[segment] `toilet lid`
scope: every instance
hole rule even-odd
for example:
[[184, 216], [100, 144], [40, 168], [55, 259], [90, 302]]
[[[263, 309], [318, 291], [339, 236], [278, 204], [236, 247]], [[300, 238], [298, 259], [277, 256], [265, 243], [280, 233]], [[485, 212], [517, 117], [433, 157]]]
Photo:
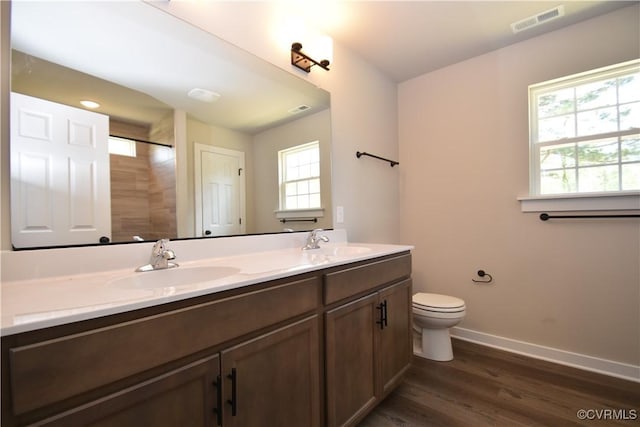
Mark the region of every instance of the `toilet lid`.
[[415, 293], [412, 298], [413, 304], [416, 308], [433, 309], [445, 309], [464, 308], [466, 303], [462, 299], [451, 296], [429, 293]]

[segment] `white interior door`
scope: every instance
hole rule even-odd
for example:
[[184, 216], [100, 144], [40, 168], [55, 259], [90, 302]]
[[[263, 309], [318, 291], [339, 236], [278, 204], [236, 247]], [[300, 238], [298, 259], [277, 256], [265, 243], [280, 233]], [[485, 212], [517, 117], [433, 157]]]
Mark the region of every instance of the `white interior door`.
[[102, 237], [111, 238], [110, 187], [108, 144], [108, 116], [12, 92], [11, 97], [11, 206], [12, 242], [15, 247], [28, 247], [98, 243]]
[[195, 176], [196, 236], [217, 236], [241, 234], [245, 233], [246, 227], [244, 223], [245, 211], [244, 153], [237, 151], [195, 143]]

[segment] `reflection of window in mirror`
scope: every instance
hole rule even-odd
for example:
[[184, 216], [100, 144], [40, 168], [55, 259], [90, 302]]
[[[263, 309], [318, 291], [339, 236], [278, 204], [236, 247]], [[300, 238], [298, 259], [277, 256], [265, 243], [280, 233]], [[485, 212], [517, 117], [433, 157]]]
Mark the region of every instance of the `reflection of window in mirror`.
[[287, 210], [321, 208], [320, 183], [320, 168], [319, 141], [315, 141], [279, 151], [280, 209]]
[[108, 148], [109, 154], [121, 155], [131, 157], [136, 157], [136, 141], [133, 140], [110, 136], [108, 139]]

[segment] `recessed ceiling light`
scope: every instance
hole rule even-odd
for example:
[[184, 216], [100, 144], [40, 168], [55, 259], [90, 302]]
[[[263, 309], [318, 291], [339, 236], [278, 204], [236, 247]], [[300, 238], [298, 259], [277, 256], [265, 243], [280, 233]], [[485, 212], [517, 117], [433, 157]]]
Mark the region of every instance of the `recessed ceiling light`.
[[88, 100], [84, 100], [80, 101], [80, 104], [87, 108], [94, 109], [99, 108], [100, 106], [100, 104], [96, 102]]
[[218, 100], [221, 95], [215, 92], [205, 89], [197, 88], [189, 90], [188, 95], [189, 97], [203, 102], [212, 103]]

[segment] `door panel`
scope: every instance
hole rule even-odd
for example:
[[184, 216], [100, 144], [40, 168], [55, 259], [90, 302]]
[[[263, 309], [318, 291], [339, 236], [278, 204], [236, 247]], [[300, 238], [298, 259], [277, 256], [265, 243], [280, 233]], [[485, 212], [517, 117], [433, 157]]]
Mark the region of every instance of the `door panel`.
[[215, 236], [241, 234], [245, 233], [244, 214], [244, 178], [240, 172], [244, 169], [244, 153], [195, 143], [196, 181], [195, 185], [196, 219], [196, 235], [201, 236]]
[[215, 382], [219, 373], [219, 357], [215, 355], [195, 362], [108, 396], [43, 421], [37, 425], [47, 426], [128, 427], [152, 426], [157, 427], [213, 427], [218, 425], [215, 411], [218, 400]]
[[[318, 427], [320, 422], [318, 325], [317, 315], [307, 319], [265, 335], [222, 352], [223, 395], [225, 403], [223, 425], [227, 427], [298, 426]], [[232, 413], [235, 405], [235, 415]], [[232, 373], [236, 379], [231, 378]]]
[[375, 294], [347, 304], [326, 313], [326, 373], [327, 395], [327, 426], [341, 426], [346, 424], [371, 408], [376, 398], [375, 378], [376, 364], [376, 352], [378, 335], [374, 329], [379, 315], [376, 308], [377, 296]]
[[11, 93], [11, 171], [12, 243], [17, 247], [26, 247], [74, 244], [98, 243], [102, 236], [111, 237], [109, 160], [108, 149], [108, 116], [19, 94]]
[[380, 362], [380, 378], [379, 385], [382, 389], [378, 392], [383, 395], [390, 391], [398, 382], [410, 363], [412, 355], [411, 310], [412, 303], [411, 280], [409, 279], [380, 291], [379, 302], [386, 302], [386, 313], [387, 321], [384, 329], [380, 330], [380, 348], [379, 352]]

